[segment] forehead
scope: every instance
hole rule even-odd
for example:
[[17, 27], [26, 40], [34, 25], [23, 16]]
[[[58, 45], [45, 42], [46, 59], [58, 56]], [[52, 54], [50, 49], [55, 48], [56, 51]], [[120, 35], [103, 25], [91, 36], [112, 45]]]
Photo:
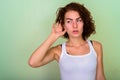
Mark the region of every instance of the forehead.
[[80, 16], [78, 12], [77, 11], [69, 10], [71, 11], [67, 11], [65, 15], [65, 19], [69, 18], [74, 19], [81, 17]]

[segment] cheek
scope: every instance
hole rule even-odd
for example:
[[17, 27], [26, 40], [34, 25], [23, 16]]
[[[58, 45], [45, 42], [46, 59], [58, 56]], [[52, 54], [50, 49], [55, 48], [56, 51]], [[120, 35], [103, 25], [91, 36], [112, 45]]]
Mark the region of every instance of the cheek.
[[80, 27], [80, 31], [83, 32], [83, 27]]
[[81, 24], [79, 28], [81, 29], [79, 30], [83, 30], [84, 24]]

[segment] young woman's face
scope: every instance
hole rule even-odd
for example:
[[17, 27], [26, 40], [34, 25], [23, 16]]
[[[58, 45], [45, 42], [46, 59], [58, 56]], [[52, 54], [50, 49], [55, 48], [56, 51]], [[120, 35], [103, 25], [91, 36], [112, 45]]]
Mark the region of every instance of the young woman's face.
[[71, 11], [66, 12], [64, 22], [64, 28], [67, 32], [70, 38], [71, 37], [82, 37], [83, 27], [84, 24], [82, 19], [78, 12], [76, 11], [71, 10]]

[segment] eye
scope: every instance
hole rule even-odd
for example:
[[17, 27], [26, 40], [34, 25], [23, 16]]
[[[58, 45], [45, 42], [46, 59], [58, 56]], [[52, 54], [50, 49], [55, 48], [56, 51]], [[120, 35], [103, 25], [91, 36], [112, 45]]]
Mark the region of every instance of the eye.
[[69, 20], [67, 21], [65, 22], [67, 23], [71, 23], [71, 21]]
[[76, 20], [78, 21], [76, 22], [82, 22], [82, 19], [80, 18]]

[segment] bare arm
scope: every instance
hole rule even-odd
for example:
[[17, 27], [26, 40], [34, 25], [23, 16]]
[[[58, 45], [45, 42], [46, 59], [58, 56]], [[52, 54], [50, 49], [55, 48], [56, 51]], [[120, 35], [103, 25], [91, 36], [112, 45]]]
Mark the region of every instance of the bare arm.
[[54, 57], [55, 53], [55, 48], [53, 47], [54, 48], [50, 48], [53, 43], [61, 36], [65, 34], [64, 33], [67, 31], [62, 31], [62, 29], [61, 25], [57, 23], [58, 24], [54, 24], [52, 28], [52, 31], [48, 38], [39, 46], [41, 47], [39, 47], [34, 51], [29, 60], [29, 62], [28, 62], [31, 67], [39, 67], [44, 65], [50, 62], [55, 59], [55, 55]]
[[103, 66], [103, 55], [102, 44], [96, 41], [94, 41], [93, 44], [94, 47], [96, 52], [97, 52], [97, 69], [96, 76], [96, 80], [105, 80], [105, 78]]

